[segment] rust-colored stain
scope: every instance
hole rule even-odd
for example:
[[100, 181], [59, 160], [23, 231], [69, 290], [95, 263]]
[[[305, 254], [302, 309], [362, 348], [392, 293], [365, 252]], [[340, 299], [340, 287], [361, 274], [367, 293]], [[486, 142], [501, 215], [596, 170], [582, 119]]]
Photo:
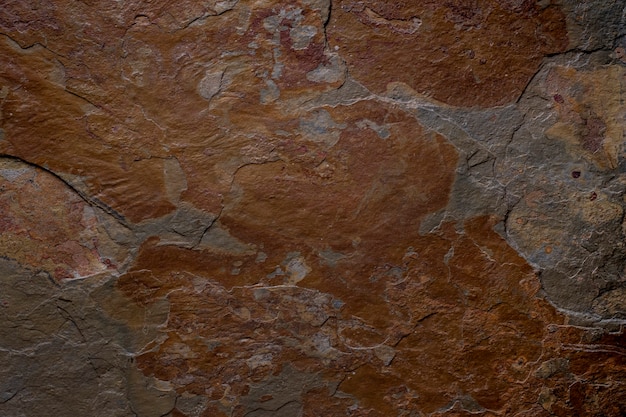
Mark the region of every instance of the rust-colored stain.
[[[304, 415], [313, 415], [321, 404], [330, 414], [341, 414], [348, 404], [356, 404], [359, 415], [395, 415], [418, 410], [435, 415], [488, 415], [526, 412], [530, 415], [594, 415], [609, 403], [618, 411], [626, 399], [620, 382], [626, 375], [622, 335], [602, 335], [592, 330], [571, 326], [549, 304], [537, 297], [538, 281], [531, 268], [492, 230], [493, 222], [488, 218], [477, 218], [465, 223], [463, 232], [455, 231], [451, 224], [444, 224], [437, 235], [399, 239], [411, 244], [412, 252], [404, 255], [392, 270], [383, 258], [371, 259], [351, 276], [344, 273], [358, 265], [345, 266], [334, 275], [330, 269], [315, 279], [314, 287], [326, 283], [326, 291], [313, 291], [305, 279], [299, 286], [271, 285], [237, 285], [184, 272], [186, 259], [166, 270], [144, 271], [172, 250], [148, 243], [135, 270], [122, 277], [117, 285], [134, 301], [146, 304], [167, 297], [172, 307], [162, 343], [147, 347], [147, 352], [138, 357], [138, 366], [150, 375], [176, 383], [180, 390], [209, 396], [213, 402], [242, 416], [246, 410], [237, 407], [237, 397], [244, 396], [252, 385], [279, 373], [286, 362], [302, 373], [321, 374], [328, 383], [338, 383], [337, 395], [311, 390], [315, 400], [307, 400], [308, 393], [303, 393]], [[196, 252], [196, 260], [206, 259], [209, 254]], [[599, 380], [614, 381], [609, 385], [597, 385]]]
[[545, 55], [564, 51], [568, 45], [565, 17], [556, 5], [544, 8], [530, 1], [502, 1], [480, 0], [398, 2], [341, 0], [334, 2], [328, 30], [329, 42], [346, 60], [351, 74], [374, 92], [382, 94], [390, 82], [403, 82], [418, 93], [450, 105], [467, 107], [476, 106], [486, 107], [506, 104], [518, 98]]
[[[574, 12], [551, 1], [512, 0], [322, 1], [157, 1], [144, 2], [39, 2], [38, 9], [17, 1], [0, 8], [0, 237], [1, 266], [17, 276], [52, 277], [41, 298], [73, 306], [62, 311], [63, 325], [44, 334], [58, 346], [79, 346], [101, 402], [140, 414], [178, 417], [355, 416], [383, 417], [466, 416], [617, 416], [626, 415], [626, 342], [620, 270], [584, 306], [576, 294], [562, 298], [580, 310], [565, 311], [548, 293], [581, 277], [546, 287], [546, 274], [530, 266], [555, 258], [566, 249], [599, 242], [601, 238], [622, 239], [623, 209], [619, 168], [623, 158], [621, 85], [625, 70], [615, 62], [590, 69], [569, 66], [558, 54], [571, 48], [567, 25]], [[559, 178], [551, 183], [542, 155], [558, 151]], [[30, 317], [3, 315], [1, 326], [30, 328]], [[619, 264], [622, 248], [607, 242], [597, 250]], [[580, 208], [554, 212], [553, 202], [576, 204]], [[588, 313], [599, 320], [583, 328], [580, 317]], [[541, 100], [540, 117], [527, 108]], [[576, 195], [553, 192], [578, 186]], [[96, 350], [106, 364], [94, 366]], [[565, 221], [572, 212], [582, 224]], [[581, 32], [590, 25], [581, 16]]]

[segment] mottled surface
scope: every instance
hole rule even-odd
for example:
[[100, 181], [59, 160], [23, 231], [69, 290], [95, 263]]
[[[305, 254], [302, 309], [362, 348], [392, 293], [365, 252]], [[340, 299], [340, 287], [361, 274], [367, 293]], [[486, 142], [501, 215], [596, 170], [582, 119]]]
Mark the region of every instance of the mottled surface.
[[622, 416], [626, 414], [626, 258], [624, 214], [626, 183], [623, 92], [626, 73], [626, 4], [622, 1], [472, 0], [400, 2], [327, 0], [271, 1], [186, 1], [117, 2], [11, 1], [0, 6], [0, 357], [0, 414], [13, 417], [64, 416], [214, 417], [375, 416]]
[[391, 82], [402, 82], [418, 93], [443, 103], [465, 107], [502, 105], [514, 100], [520, 95], [532, 76], [538, 69], [545, 55], [565, 51], [568, 45], [565, 16], [560, 8], [545, 2], [521, 0], [499, 1], [473, 1], [469, 0], [401, 2], [337, 0], [333, 2], [332, 18], [327, 30], [330, 43], [345, 59], [351, 74], [359, 81], [376, 93], [383, 93]]

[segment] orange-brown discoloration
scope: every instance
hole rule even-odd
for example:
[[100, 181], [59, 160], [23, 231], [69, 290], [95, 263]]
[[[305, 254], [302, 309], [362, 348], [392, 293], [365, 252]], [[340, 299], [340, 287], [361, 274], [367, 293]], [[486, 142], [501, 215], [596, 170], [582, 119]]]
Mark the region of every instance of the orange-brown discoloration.
[[[352, 396], [364, 414], [373, 415], [395, 415], [409, 409], [429, 413], [457, 404], [443, 416], [472, 411], [484, 415], [520, 411], [536, 401], [541, 389], [564, 390], [572, 379], [579, 380], [578, 390], [601, 400], [617, 391], [602, 392], [584, 382], [585, 378], [616, 378], [626, 372], [626, 363], [615, 352], [623, 335], [587, 341], [584, 329], [570, 327], [547, 303], [536, 297], [539, 284], [530, 267], [492, 230], [493, 222], [485, 217], [466, 222], [463, 234], [444, 224], [439, 235], [409, 238], [416, 255], [405, 257], [399, 275], [378, 275], [379, 285], [372, 288], [369, 278], [377, 267], [364, 265], [357, 275], [342, 274], [338, 281], [330, 273], [316, 282], [328, 284], [323, 291], [311, 291], [306, 278], [298, 287], [269, 286], [237, 287], [228, 292], [211, 277], [203, 278], [186, 273], [129, 274], [120, 280], [120, 286], [130, 297], [147, 302], [167, 296], [171, 304], [166, 341], [138, 359], [141, 368], [159, 378], [180, 382], [181, 389], [200, 393], [210, 385], [214, 402], [226, 395], [220, 386], [237, 374], [257, 383], [281, 371], [276, 365], [287, 362], [300, 371], [310, 373], [322, 372], [327, 381], [342, 381], [337, 390]], [[559, 402], [550, 409], [559, 416], [594, 405]], [[547, 361], [563, 359], [570, 364], [566, 371], [549, 373]], [[605, 351], [606, 359], [614, 364], [607, 369], [595, 365], [593, 350]], [[230, 381], [229, 396], [245, 394], [247, 383]], [[347, 400], [324, 396], [323, 403], [332, 410]], [[332, 301], [339, 299], [346, 303], [337, 310]], [[381, 296], [370, 295], [361, 289], [368, 287]], [[343, 280], [344, 290], [332, 283]], [[273, 359], [264, 363], [262, 354]], [[312, 391], [316, 399], [322, 394]]]
[[390, 82], [403, 82], [418, 92], [450, 105], [461, 106], [497, 106], [514, 100], [520, 95], [530, 78], [537, 70], [544, 55], [565, 50], [568, 42], [564, 16], [555, 5], [541, 10], [532, 2], [470, 1], [426, 1], [407, 3], [374, 1], [357, 2], [345, 0], [334, 2], [328, 33], [330, 44], [336, 47], [347, 62], [351, 73], [355, 78], [377, 93], [384, 92]]

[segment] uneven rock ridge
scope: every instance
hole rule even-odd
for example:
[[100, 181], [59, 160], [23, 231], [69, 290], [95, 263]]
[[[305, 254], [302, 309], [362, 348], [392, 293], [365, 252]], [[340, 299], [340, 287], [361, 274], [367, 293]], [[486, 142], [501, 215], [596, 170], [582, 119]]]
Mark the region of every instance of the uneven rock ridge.
[[623, 0], [476, 0], [356, 1], [344, 0], [18, 1], [4, 1], [0, 7], [0, 356], [0, 415], [13, 417], [70, 416], [142, 417], [459, 416], [626, 416], [625, 140], [626, 4]]

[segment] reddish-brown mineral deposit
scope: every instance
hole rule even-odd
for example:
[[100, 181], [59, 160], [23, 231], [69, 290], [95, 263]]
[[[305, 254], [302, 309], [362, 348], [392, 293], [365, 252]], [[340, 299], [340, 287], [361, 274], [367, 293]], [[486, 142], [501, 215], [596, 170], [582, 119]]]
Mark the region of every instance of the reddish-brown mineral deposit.
[[626, 148], [624, 134], [626, 2], [594, 0], [463, 0], [376, 1], [329, 0], [39, 1], [14, 0], [0, 4], [0, 361], [0, 416], [17, 417], [327, 417], [489, 417], [620, 417], [626, 415]]

